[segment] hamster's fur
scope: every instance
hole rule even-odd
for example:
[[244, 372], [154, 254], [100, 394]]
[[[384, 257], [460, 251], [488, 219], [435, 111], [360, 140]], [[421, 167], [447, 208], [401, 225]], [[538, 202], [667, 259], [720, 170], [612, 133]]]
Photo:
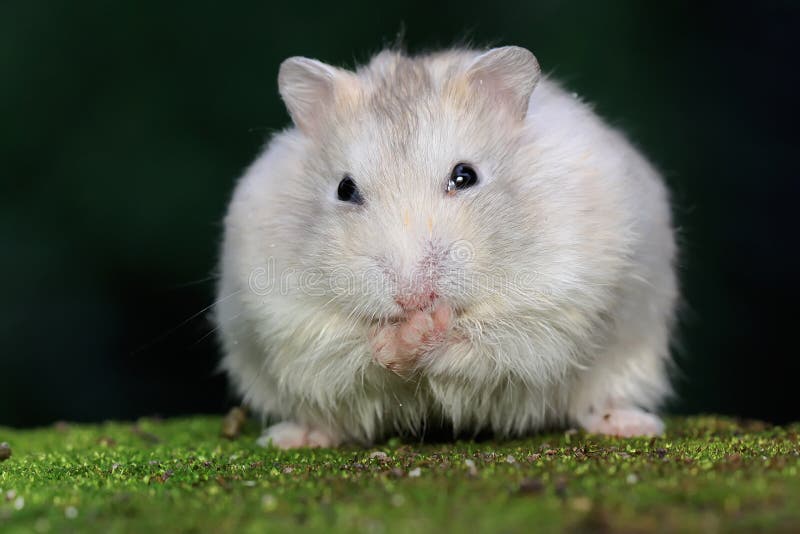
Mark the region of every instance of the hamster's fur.
[[[516, 436], [552, 426], [574, 424], [592, 432], [623, 436], [660, 434], [664, 427], [655, 412], [668, 394], [669, 341], [678, 291], [674, 266], [676, 251], [667, 192], [657, 170], [618, 132], [608, 126], [584, 103], [541, 74], [536, 58], [524, 48], [504, 47], [483, 51], [459, 49], [412, 57], [390, 50], [379, 53], [367, 64], [352, 72], [306, 58], [289, 58], [281, 65], [278, 87], [295, 125], [277, 134], [239, 181], [226, 216], [216, 320], [224, 352], [222, 366], [246, 404], [271, 423], [261, 440], [284, 448], [373, 442], [393, 434], [418, 435], [427, 427], [444, 425], [458, 432], [492, 431], [499, 436]], [[470, 164], [479, 178], [471, 188], [448, 188], [455, 164]], [[341, 200], [337, 187], [346, 176], [356, 184], [360, 202]]]

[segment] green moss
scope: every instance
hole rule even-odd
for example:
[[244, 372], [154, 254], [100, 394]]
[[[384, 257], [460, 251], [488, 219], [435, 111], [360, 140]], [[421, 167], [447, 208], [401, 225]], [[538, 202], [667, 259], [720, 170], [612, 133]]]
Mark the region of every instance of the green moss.
[[236, 442], [221, 438], [219, 417], [198, 417], [163, 421], [143, 420], [136, 424], [64, 425], [34, 430], [0, 429], [0, 442], [8, 441], [13, 455], [0, 464], [0, 532], [55, 531], [222, 531], [253, 532], [293, 530], [299, 526], [320, 531], [432, 532], [437, 531], [542, 531], [572, 528], [591, 530], [707, 530], [800, 529], [800, 423], [782, 428], [715, 417], [697, 417], [669, 420], [667, 437], [656, 439], [611, 439], [579, 433], [548, 434], [511, 442], [403, 443], [395, 441], [368, 449], [279, 451], [259, 448], [254, 442], [258, 431], [252, 423]]

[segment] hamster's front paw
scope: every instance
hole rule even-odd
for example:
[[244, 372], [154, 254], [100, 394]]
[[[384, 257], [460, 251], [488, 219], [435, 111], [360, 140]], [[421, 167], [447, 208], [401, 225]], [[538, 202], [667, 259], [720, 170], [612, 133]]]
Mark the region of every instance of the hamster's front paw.
[[274, 446], [283, 449], [289, 449], [305, 447], [317, 448], [321, 447], [325, 448], [337, 445], [336, 440], [325, 432], [292, 422], [282, 422], [271, 426], [265, 430], [257, 441], [258, 444], [264, 447]]
[[603, 410], [599, 410], [585, 416], [579, 421], [587, 432], [620, 437], [655, 436], [663, 434], [664, 424], [658, 416], [652, 414], [636, 408], [611, 408]]
[[407, 374], [414, 370], [420, 356], [434, 347], [445, 339], [451, 323], [452, 312], [449, 307], [443, 306], [430, 311], [414, 311], [402, 323], [384, 326], [374, 331], [372, 339], [373, 354], [376, 361], [390, 370], [402, 376]]

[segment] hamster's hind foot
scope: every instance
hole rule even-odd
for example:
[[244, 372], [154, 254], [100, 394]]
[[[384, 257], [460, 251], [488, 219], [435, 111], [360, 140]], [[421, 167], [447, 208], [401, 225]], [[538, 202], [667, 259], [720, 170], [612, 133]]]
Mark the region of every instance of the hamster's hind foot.
[[292, 422], [282, 422], [271, 426], [266, 429], [257, 441], [258, 444], [264, 447], [273, 446], [282, 449], [289, 449], [306, 447], [313, 448], [323, 448], [335, 446], [339, 443], [331, 436], [323, 431]]
[[619, 437], [656, 436], [664, 433], [664, 424], [658, 416], [636, 408], [609, 408], [604, 410], [597, 410], [581, 418], [579, 422], [586, 431], [591, 433], [602, 434]]

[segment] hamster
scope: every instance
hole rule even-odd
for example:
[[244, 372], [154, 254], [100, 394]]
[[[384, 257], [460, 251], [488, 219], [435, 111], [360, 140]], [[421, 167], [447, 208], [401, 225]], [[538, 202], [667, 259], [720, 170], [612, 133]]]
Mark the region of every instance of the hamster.
[[656, 169], [618, 132], [608, 126], [582, 101], [542, 74], [533, 53], [510, 45], [488, 50], [454, 49], [416, 56], [386, 49], [352, 72], [303, 57], [288, 58], [280, 67], [277, 86], [294, 125], [275, 135], [237, 184], [225, 219], [217, 302], [214, 313], [224, 355], [221, 364], [244, 403], [270, 423], [259, 442], [283, 448], [369, 444], [392, 435], [418, 436], [430, 427], [448, 428], [459, 434], [490, 432], [500, 439], [573, 424], [589, 432], [619, 436], [658, 436], [665, 427], [656, 412], [670, 393], [670, 337], [678, 294], [675, 267], [676, 247], [667, 190]]

